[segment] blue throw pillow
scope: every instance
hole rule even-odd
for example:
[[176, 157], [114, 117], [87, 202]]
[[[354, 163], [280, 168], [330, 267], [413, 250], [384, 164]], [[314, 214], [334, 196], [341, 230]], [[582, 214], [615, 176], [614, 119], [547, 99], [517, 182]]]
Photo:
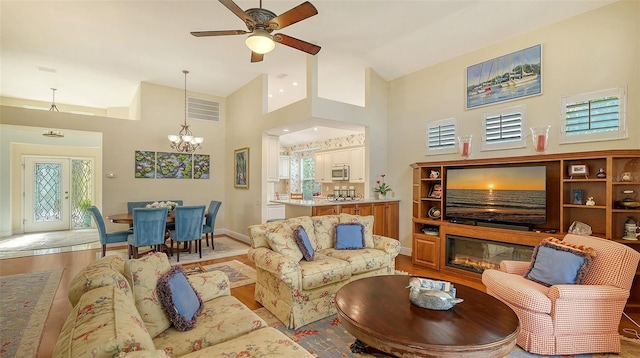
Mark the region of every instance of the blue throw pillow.
[[335, 249], [341, 250], [346, 249], [359, 249], [364, 248], [365, 244], [364, 239], [364, 226], [359, 223], [344, 223], [336, 225], [336, 229], [335, 236], [336, 236]]
[[306, 261], [313, 261], [315, 253], [308, 236], [303, 226], [299, 225], [294, 231], [294, 237], [296, 242], [298, 246], [302, 252], [303, 256]]
[[201, 312], [203, 308], [203, 304], [199, 295], [193, 288], [187, 278], [183, 267], [179, 265], [174, 266], [166, 273], [159, 278], [157, 288], [157, 294], [174, 326], [180, 331], [188, 331], [195, 327], [197, 317]]
[[529, 271], [525, 274], [525, 278], [532, 280], [546, 286], [551, 286], [559, 284], [582, 284], [583, 281], [591, 262], [592, 257], [589, 253], [567, 245], [549, 240], [545, 240], [535, 248], [532, 257], [532, 263]]

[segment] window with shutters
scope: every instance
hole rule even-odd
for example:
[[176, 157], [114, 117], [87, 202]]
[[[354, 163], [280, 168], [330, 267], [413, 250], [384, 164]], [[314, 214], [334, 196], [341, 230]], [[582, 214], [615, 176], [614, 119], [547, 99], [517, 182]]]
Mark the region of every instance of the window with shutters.
[[483, 113], [483, 137], [482, 150], [496, 150], [516, 148], [520, 148], [525, 147], [525, 142], [526, 134], [524, 130], [526, 127], [526, 105], [511, 107]]
[[625, 114], [626, 91], [624, 87], [611, 89], [563, 97], [561, 101], [561, 114], [562, 124], [561, 143], [568, 143], [622, 139], [627, 138]]
[[447, 119], [439, 120], [426, 123], [426, 141], [427, 155], [433, 155], [455, 153], [456, 151], [456, 136], [457, 118], [449, 118]]

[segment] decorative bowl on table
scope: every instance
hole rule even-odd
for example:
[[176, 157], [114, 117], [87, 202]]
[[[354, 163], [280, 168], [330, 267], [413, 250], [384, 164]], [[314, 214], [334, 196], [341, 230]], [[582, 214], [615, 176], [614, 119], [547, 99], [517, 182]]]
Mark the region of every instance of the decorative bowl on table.
[[442, 281], [438, 281], [422, 278], [414, 277], [409, 280], [409, 296], [411, 303], [422, 308], [436, 310], [449, 310], [457, 304], [463, 302], [464, 300], [456, 297], [456, 290], [452, 283]]

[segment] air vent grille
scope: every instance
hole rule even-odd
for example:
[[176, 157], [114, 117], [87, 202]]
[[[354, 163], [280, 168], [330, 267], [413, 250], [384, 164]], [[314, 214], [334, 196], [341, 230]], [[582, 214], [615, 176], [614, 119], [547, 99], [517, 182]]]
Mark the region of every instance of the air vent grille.
[[216, 122], [220, 122], [220, 103], [216, 101], [202, 99], [200, 98], [188, 97], [187, 108], [187, 113], [188, 119], [206, 120]]

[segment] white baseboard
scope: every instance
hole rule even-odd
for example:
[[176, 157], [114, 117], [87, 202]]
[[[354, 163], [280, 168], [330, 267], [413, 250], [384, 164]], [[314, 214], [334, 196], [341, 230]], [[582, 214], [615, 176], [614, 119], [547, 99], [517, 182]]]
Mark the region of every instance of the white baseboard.
[[235, 232], [225, 228], [221, 228], [223, 229], [215, 229], [214, 231], [214, 235], [226, 235], [250, 245], [250, 240], [248, 236], [237, 232]]
[[407, 256], [412, 256], [412, 249], [410, 248], [405, 247], [401, 247], [400, 253], [399, 254]]

